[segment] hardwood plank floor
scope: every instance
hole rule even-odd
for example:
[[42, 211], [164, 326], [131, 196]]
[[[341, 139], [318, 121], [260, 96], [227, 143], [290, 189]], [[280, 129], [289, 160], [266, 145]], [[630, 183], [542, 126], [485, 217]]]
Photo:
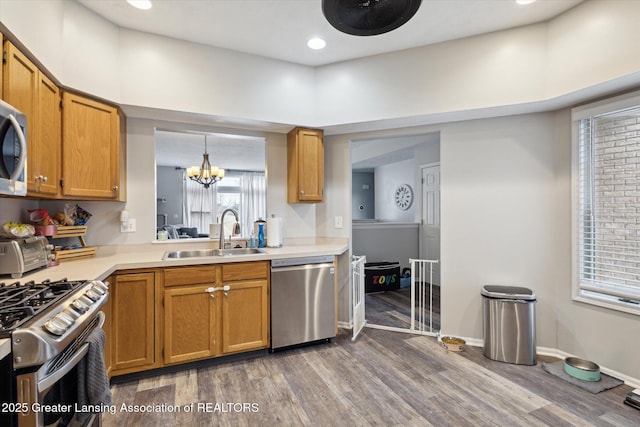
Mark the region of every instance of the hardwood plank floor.
[[[408, 287], [390, 291], [371, 293], [365, 295], [365, 306], [366, 318], [369, 324], [388, 326], [399, 328], [410, 328], [411, 316], [411, 288]], [[437, 332], [440, 328], [440, 286], [433, 286], [433, 293], [430, 306], [428, 302], [426, 302], [423, 317], [425, 324], [424, 331]], [[429, 294], [430, 288], [427, 283], [425, 286], [426, 295], [424, 297], [425, 301], [429, 301]], [[419, 311], [419, 306], [415, 308]], [[421, 318], [417, 315], [417, 320]]]
[[[112, 390], [116, 413], [102, 415], [105, 426], [357, 426], [640, 426], [640, 412], [622, 403], [630, 387], [622, 386], [594, 395], [546, 373], [539, 364], [554, 358], [540, 357], [536, 366], [513, 365], [489, 360], [482, 355], [482, 349], [469, 347], [460, 353], [447, 352], [433, 338], [366, 328], [356, 342], [351, 342], [349, 331], [344, 331], [332, 342], [270, 354], [242, 361], [229, 362], [113, 385]], [[120, 412], [121, 405], [177, 405], [177, 412]], [[182, 407], [194, 403], [194, 410], [186, 413]]]

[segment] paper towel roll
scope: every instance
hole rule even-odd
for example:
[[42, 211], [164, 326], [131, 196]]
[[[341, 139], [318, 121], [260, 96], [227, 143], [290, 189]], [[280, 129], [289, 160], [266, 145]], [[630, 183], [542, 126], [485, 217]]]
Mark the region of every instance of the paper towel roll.
[[212, 239], [219, 239], [220, 235], [220, 224], [215, 223], [217, 224], [209, 224], [209, 238]]
[[266, 222], [268, 231], [267, 240], [267, 247], [281, 247], [283, 243], [282, 228], [282, 217], [271, 217], [273, 218], [268, 218]]

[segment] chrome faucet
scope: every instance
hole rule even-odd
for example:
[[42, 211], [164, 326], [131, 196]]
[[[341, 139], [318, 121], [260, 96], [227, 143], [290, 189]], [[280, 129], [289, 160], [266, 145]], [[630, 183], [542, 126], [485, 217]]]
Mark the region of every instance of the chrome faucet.
[[220, 235], [219, 248], [224, 249], [225, 242], [224, 231], [224, 220], [226, 213], [231, 212], [234, 214], [236, 221], [236, 226], [234, 226], [234, 232], [238, 233], [240, 232], [239, 225], [239, 216], [237, 212], [233, 209], [227, 207], [222, 213], [220, 217]]

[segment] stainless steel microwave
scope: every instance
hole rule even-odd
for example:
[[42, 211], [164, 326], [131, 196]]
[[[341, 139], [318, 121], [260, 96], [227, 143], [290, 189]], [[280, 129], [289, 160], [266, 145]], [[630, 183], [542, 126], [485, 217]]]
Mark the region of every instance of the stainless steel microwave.
[[22, 113], [4, 101], [0, 100], [0, 143], [2, 150], [2, 160], [0, 163], [0, 194], [19, 196], [25, 196], [27, 191], [26, 179], [27, 154], [26, 131], [26, 116]]

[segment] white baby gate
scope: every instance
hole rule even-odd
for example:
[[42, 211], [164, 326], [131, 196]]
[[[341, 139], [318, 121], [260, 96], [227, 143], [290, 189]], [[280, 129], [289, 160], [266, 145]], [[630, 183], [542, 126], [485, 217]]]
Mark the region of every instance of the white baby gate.
[[365, 270], [366, 256], [353, 256], [351, 265], [353, 290], [352, 298], [353, 318], [353, 335], [352, 340], [356, 339], [358, 335], [366, 324], [365, 315]]

